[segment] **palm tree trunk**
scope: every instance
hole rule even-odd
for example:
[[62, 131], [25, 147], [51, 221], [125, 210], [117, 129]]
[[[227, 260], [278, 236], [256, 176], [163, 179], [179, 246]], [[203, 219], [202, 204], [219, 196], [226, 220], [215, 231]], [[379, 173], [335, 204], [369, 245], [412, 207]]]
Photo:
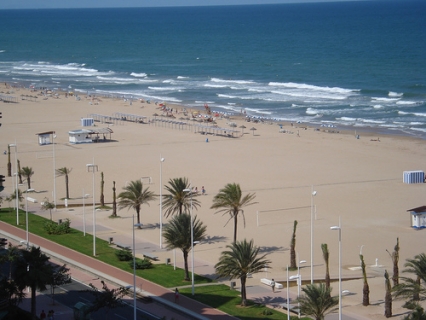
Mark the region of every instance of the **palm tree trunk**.
[[242, 306], [246, 306], [247, 304], [246, 284], [246, 276], [242, 276], [240, 280], [241, 280], [241, 297], [242, 299], [241, 304]]
[[31, 179], [32, 178], [28, 177], [27, 178], [28, 189], [31, 189]]
[[117, 211], [116, 194], [115, 181], [113, 181], [113, 206], [112, 211], [113, 209], [112, 216], [116, 217], [117, 215]]
[[297, 268], [296, 259], [296, 253], [295, 249], [296, 243], [296, 236], [297, 220], [294, 221], [293, 232], [290, 247], [290, 269], [295, 269]]
[[386, 291], [385, 298], [385, 312], [384, 314], [386, 318], [388, 318], [392, 317], [392, 301], [391, 286], [388, 272], [385, 269], [385, 287]]
[[191, 280], [190, 279], [189, 276], [188, 259], [188, 251], [184, 250], [183, 249], [184, 262], [185, 276], [184, 280], [187, 281]]
[[140, 220], [140, 205], [136, 207], [137, 218], [138, 228], [141, 229]]
[[37, 318], [36, 313], [37, 315], [36, 306], [36, 287], [35, 285], [30, 287], [31, 289], [31, 314], [33, 319], [36, 320]]
[[12, 168], [11, 162], [10, 151], [10, 147], [8, 144], [8, 156], [7, 171], [8, 177], [11, 177], [12, 176], [11, 171], [11, 166]]
[[69, 199], [69, 184], [68, 175], [65, 175], [66, 191], [66, 198]]
[[23, 184], [21, 172], [20, 162], [19, 158], [17, 161], [18, 171], [17, 171], [19, 179], [19, 184]]
[[238, 213], [235, 213], [234, 211], [234, 238], [233, 242], [235, 243], [237, 238], [237, 231], [238, 217]]

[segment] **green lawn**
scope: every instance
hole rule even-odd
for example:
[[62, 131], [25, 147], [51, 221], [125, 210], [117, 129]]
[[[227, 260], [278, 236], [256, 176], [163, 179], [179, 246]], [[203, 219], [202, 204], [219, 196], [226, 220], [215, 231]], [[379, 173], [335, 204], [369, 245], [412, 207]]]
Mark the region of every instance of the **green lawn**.
[[[250, 302], [249, 306], [244, 308], [239, 306], [241, 299], [238, 291], [231, 290], [227, 285], [219, 285], [197, 286], [195, 296], [191, 296], [191, 288], [182, 288], [180, 292], [199, 301], [242, 319], [248, 320], [257, 319], [283, 319], [284, 314]], [[30, 213], [28, 214], [29, 224], [29, 232], [35, 234], [92, 257], [93, 251], [93, 239], [91, 235], [84, 236], [83, 232], [73, 229], [68, 234], [60, 235], [50, 235], [45, 232], [43, 225], [48, 219]], [[164, 264], [153, 264], [153, 268], [145, 270], [137, 270], [137, 275], [165, 287], [171, 288], [190, 285], [190, 282], [184, 281], [184, 270], [179, 268], [175, 270], [173, 266]], [[97, 238], [96, 245], [97, 259], [131, 273], [134, 271], [128, 262], [119, 261], [115, 255], [116, 249], [110, 245], [107, 241]], [[10, 224], [16, 226], [16, 211], [3, 207], [0, 211], [0, 220]], [[25, 230], [26, 226], [25, 216], [25, 212], [20, 209], [19, 216], [20, 225], [18, 227]], [[195, 275], [195, 284], [212, 283], [211, 279]], [[264, 310], [269, 310], [273, 314], [269, 315], [263, 314]]]

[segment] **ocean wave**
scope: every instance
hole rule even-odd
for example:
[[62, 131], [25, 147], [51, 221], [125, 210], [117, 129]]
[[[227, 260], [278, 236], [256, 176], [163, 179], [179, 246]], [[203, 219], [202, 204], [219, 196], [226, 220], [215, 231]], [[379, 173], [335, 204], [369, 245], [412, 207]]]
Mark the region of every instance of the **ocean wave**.
[[354, 118], [348, 117], [341, 117], [336, 119], [337, 120], [339, 120], [347, 122], [354, 122], [358, 119]]
[[202, 85], [205, 87], [218, 88], [225, 88], [228, 86], [226, 85], [221, 85], [207, 84]]
[[414, 101], [413, 101], [397, 101], [396, 104], [401, 105], [414, 105], [418, 103]]
[[399, 100], [399, 98], [393, 98], [377, 97], [372, 97], [371, 100], [374, 101], [390, 102], [394, 102]]
[[211, 80], [212, 82], [225, 83], [245, 84], [254, 84], [255, 82], [251, 80], [226, 80], [218, 78], [211, 78]]
[[357, 89], [354, 90], [352, 89], [346, 89], [338, 87], [323, 87], [312, 85], [306, 84], [302, 84], [290, 82], [285, 83], [275, 82], [269, 82], [269, 86], [281, 87], [297, 89], [306, 89], [316, 91], [323, 91], [335, 93], [350, 94], [361, 91]]
[[399, 93], [390, 91], [388, 94], [389, 97], [402, 97], [403, 95], [403, 93]]
[[130, 75], [134, 77], [147, 77], [147, 74], [145, 73], [138, 73], [132, 72]]
[[177, 79], [189, 79], [189, 77], [181, 76], [177, 76]]
[[382, 105], [374, 105], [373, 108], [376, 109], [382, 109], [385, 107]]
[[148, 86], [148, 89], [158, 91], [181, 91], [186, 89], [182, 87], [156, 87]]

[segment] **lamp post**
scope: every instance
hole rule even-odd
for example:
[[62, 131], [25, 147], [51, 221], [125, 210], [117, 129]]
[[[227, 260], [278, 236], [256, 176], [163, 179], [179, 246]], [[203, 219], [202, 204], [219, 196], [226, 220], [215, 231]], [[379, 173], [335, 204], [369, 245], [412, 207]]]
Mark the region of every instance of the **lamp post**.
[[94, 158], [92, 164], [86, 164], [86, 165], [88, 172], [92, 172], [92, 185], [93, 191], [92, 189], [93, 197], [93, 256], [96, 256], [96, 224], [95, 205], [95, 172], [98, 171], [98, 166], [94, 164]]
[[162, 249], [162, 164], [165, 160], [163, 157], [162, 158], [160, 153], [160, 249]]
[[341, 281], [342, 283], [341, 274], [341, 221], [339, 216], [339, 225], [330, 227], [331, 230], [336, 230], [338, 231], [339, 251], [339, 320], [342, 320], [342, 294]]
[[287, 302], [287, 320], [290, 320], [289, 299], [290, 301], [289, 296], [289, 267], [287, 264], [287, 300], [286, 298]]
[[55, 148], [55, 144], [54, 140], [56, 137], [54, 130], [52, 133], [52, 137], [53, 155], [53, 177], [54, 183], [53, 196], [53, 200], [55, 208], [56, 211], [56, 163]]
[[9, 147], [14, 147], [15, 151], [15, 169], [16, 173], [15, 184], [16, 189], [15, 190], [15, 197], [16, 209], [16, 213], [17, 225], [19, 225], [19, 206], [18, 201], [19, 203], [18, 194], [18, 175], [17, 156], [17, 146], [16, 142], [13, 144], [9, 144]]
[[314, 196], [315, 196], [317, 192], [313, 190], [315, 189], [314, 188], [312, 185], [311, 196], [311, 284], [313, 284], [313, 270], [314, 266], [313, 263], [314, 257], [313, 248], [313, 244], [314, 230], [313, 226], [314, 210]]
[[133, 297], [134, 309], [133, 307], [134, 313], [134, 320], [137, 320], [136, 307], [136, 266], [135, 247], [135, 231], [134, 224], [135, 226], [134, 218], [135, 218], [133, 214], [132, 223], [132, 227], [133, 245]]
[[29, 249], [29, 232], [28, 215], [28, 197], [24, 198], [26, 199], [26, 245], [28, 251]]
[[194, 243], [193, 224], [193, 206], [192, 199], [193, 199], [191, 187], [187, 189], [182, 190], [187, 193], [190, 193], [191, 198], [190, 199], [191, 207], [190, 214], [191, 224], [190, 222], [191, 234], [191, 258], [192, 280], [191, 278], [192, 286], [192, 295], [196, 294], [195, 293], [194, 282]]
[[86, 235], [86, 231], [85, 216], [85, 192], [83, 187], [83, 232], [85, 237]]

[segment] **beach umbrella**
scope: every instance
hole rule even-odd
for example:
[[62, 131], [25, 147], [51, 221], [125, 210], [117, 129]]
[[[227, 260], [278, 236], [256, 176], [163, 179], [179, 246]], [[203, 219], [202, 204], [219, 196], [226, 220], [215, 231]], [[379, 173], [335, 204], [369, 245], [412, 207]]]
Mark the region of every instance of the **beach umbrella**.
[[254, 135], [254, 131], [257, 130], [255, 127], [253, 127], [249, 130], [253, 131], [253, 137]]
[[243, 125], [242, 125], [238, 127], [242, 129], [242, 136], [244, 133], [244, 129], [247, 127]]

